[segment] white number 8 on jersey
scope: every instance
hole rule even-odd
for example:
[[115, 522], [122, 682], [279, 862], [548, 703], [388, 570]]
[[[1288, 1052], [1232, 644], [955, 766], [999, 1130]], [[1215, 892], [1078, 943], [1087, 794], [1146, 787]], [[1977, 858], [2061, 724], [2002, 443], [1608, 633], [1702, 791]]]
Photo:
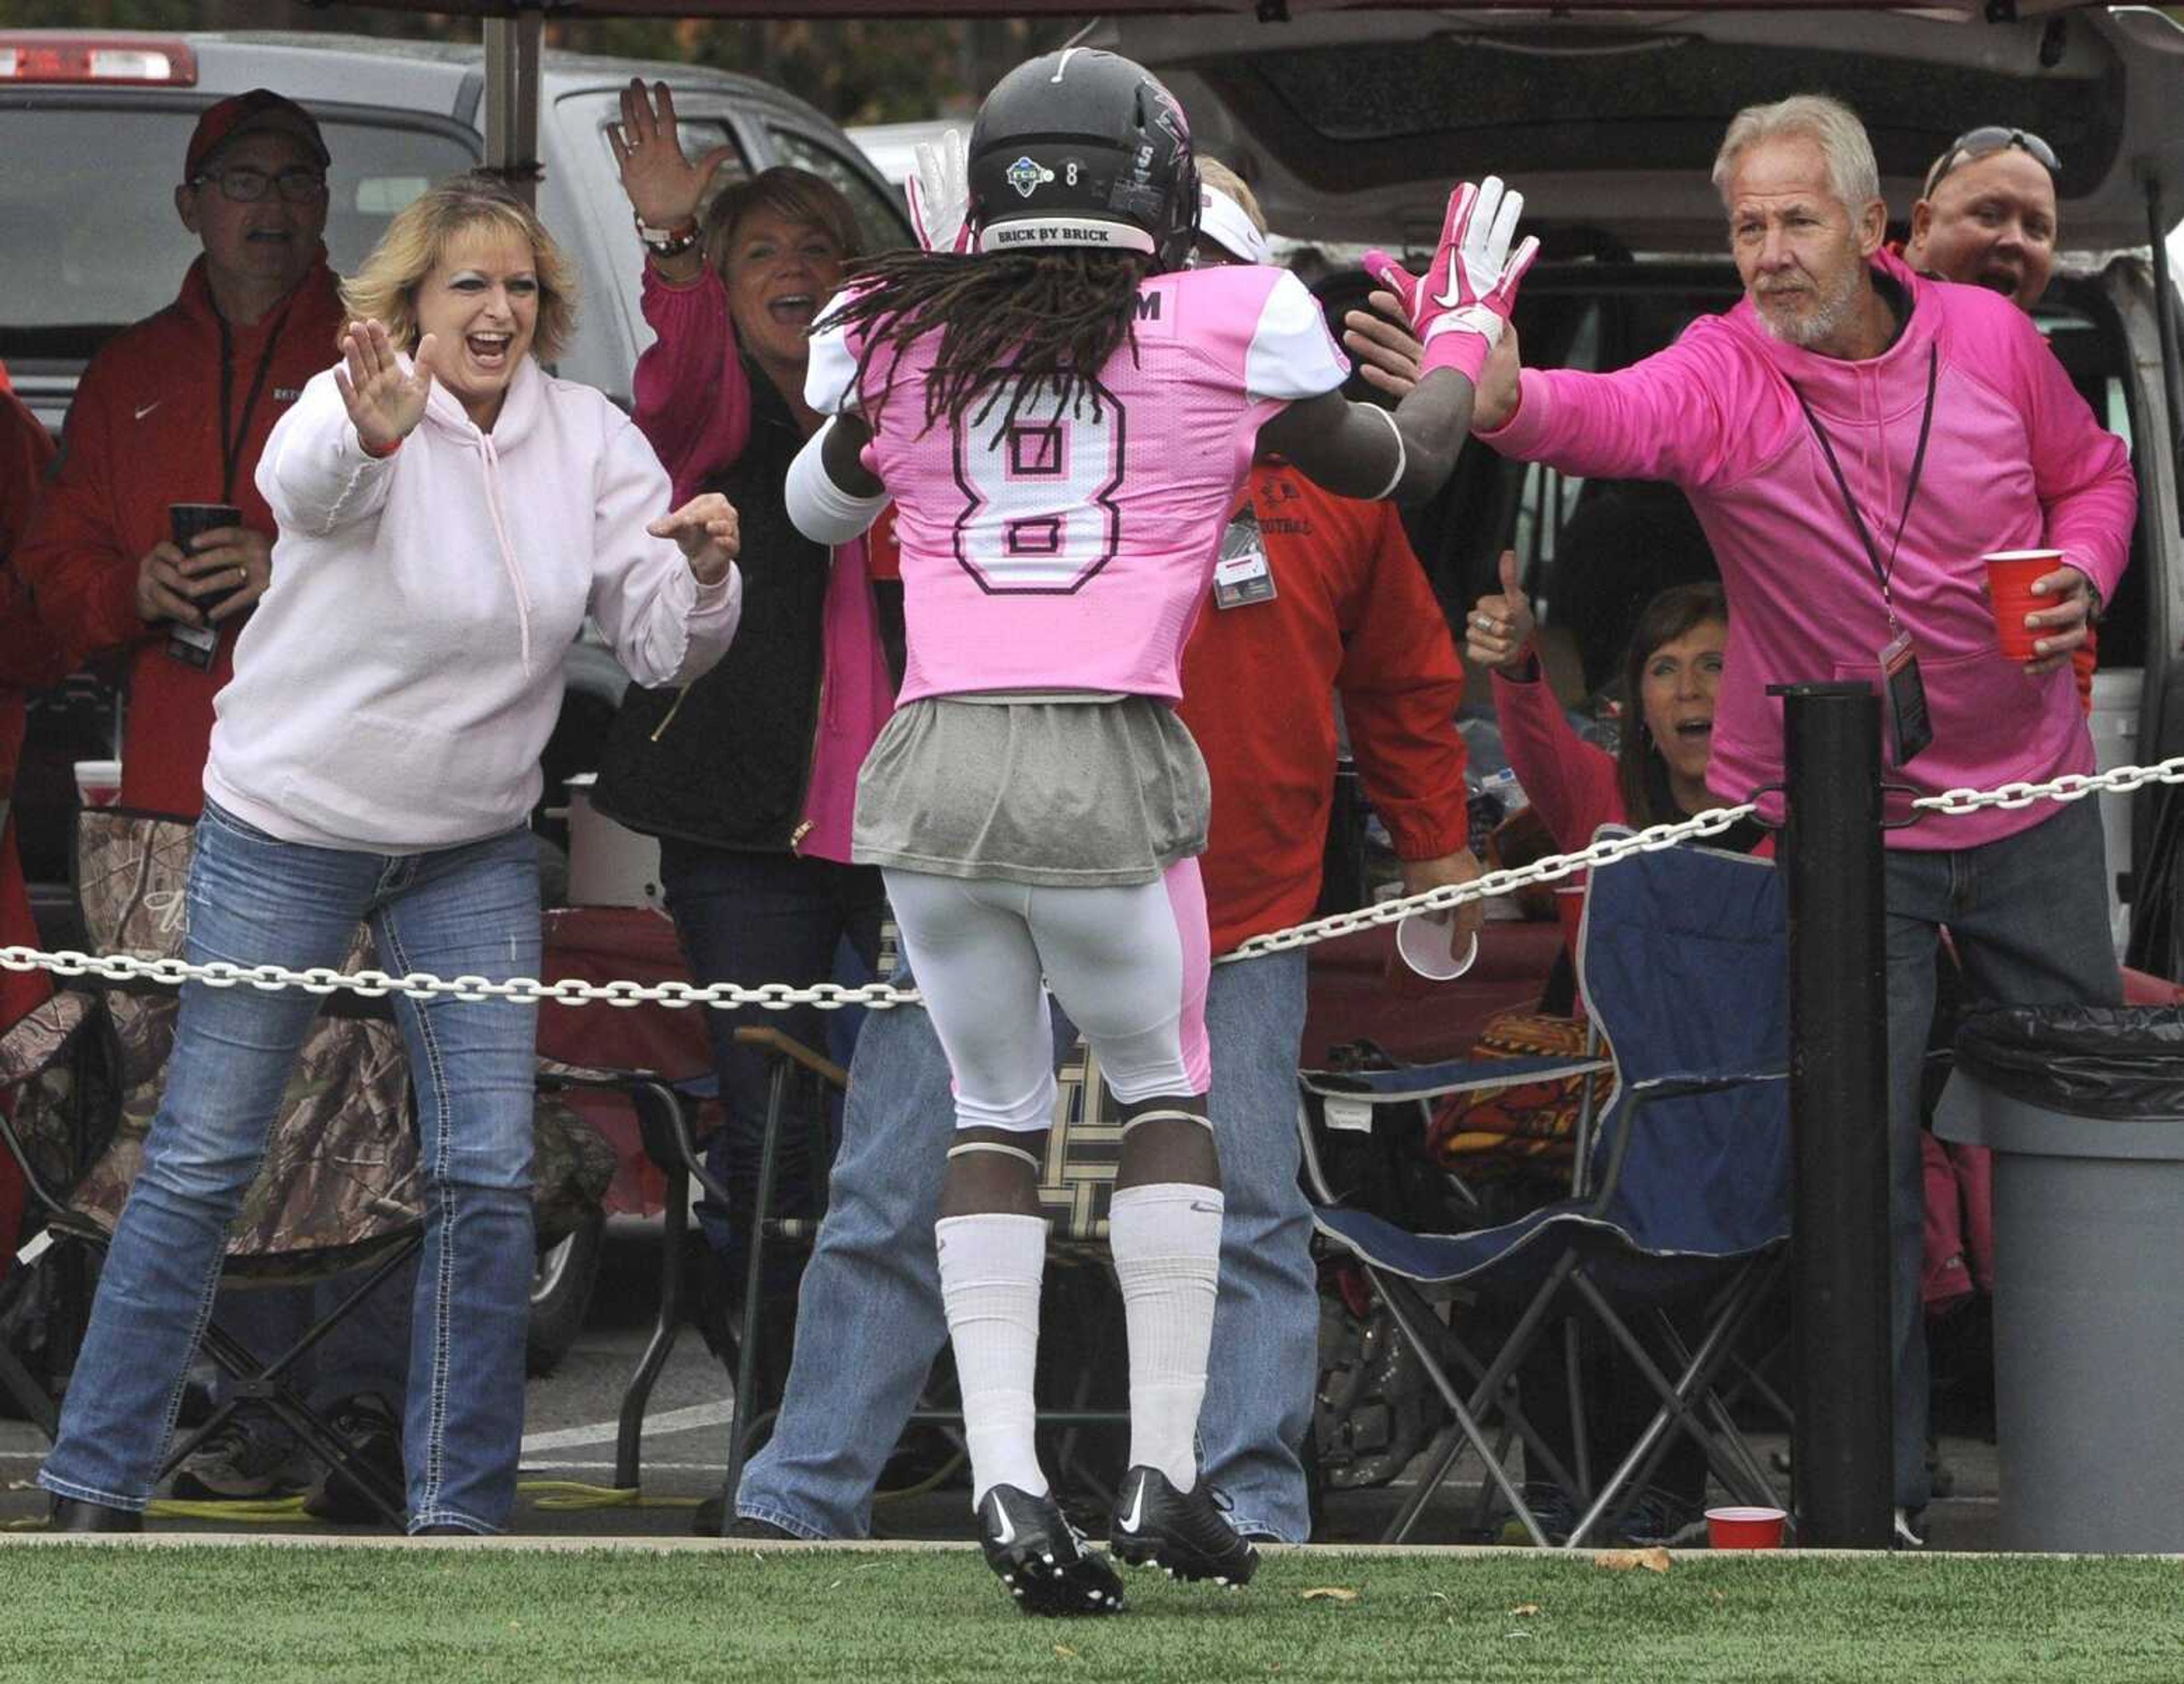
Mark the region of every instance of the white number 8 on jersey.
[[974, 421], [975, 409], [955, 425], [954, 475], [967, 501], [954, 530], [956, 558], [988, 593], [1072, 594], [1115, 555], [1120, 536], [1120, 510], [1112, 499], [1123, 472], [1125, 417], [1117, 399], [1094, 382], [1077, 389], [1065, 410], [1050, 388], [1028, 397], [1004, 431], [994, 412]]

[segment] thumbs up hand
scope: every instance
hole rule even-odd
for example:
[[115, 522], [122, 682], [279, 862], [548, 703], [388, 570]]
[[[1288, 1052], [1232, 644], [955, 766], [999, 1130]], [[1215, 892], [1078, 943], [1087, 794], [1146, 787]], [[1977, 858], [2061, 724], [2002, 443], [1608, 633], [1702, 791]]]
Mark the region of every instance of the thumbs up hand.
[[1499, 561], [1501, 593], [1481, 597], [1466, 621], [1465, 654], [1468, 660], [1491, 669], [1512, 674], [1528, 660], [1536, 623], [1529, 600], [1522, 589], [1520, 571], [1514, 551], [1504, 549]]

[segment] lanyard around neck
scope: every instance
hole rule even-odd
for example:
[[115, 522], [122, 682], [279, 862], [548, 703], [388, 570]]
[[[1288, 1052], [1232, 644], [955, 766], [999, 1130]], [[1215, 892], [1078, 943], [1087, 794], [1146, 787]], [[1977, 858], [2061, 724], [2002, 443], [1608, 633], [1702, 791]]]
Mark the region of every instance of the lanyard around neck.
[[231, 424], [233, 394], [233, 352], [231, 330], [225, 317], [220, 315], [220, 421], [223, 463], [221, 503], [232, 504], [237, 471], [248, 442], [251, 424], [294, 299], [292, 293], [270, 324], [264, 348], [244, 403], [239, 424]]
[[1921, 425], [1902, 509], [1885, 562], [1849, 487], [1830, 438], [1802, 393], [1792, 381], [1791, 388], [1819, 445], [1838, 488], [1849, 521], [1861, 543], [1880, 587], [1892, 627], [1896, 624], [1891, 584], [1897, 555], [1920, 483], [1935, 408], [1938, 368], [1938, 347], [1930, 346], [1928, 376]]

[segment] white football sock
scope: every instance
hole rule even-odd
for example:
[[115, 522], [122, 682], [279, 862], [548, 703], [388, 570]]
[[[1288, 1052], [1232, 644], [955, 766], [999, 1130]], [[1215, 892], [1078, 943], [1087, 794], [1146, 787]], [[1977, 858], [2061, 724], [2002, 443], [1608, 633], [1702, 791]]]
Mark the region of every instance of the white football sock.
[[1045, 1218], [990, 1213], [944, 1218], [935, 1224], [944, 1300], [961, 1390], [974, 1489], [973, 1508], [993, 1486], [1008, 1484], [1038, 1497], [1049, 1490], [1034, 1447], [1034, 1379], [1047, 1225]]
[[1170, 1182], [1117, 1191], [1111, 1204], [1110, 1248], [1124, 1302], [1128, 1334], [1131, 1425], [1130, 1465], [1158, 1468], [1178, 1492], [1193, 1489], [1197, 1475], [1195, 1438], [1217, 1299], [1223, 1198], [1218, 1188]]

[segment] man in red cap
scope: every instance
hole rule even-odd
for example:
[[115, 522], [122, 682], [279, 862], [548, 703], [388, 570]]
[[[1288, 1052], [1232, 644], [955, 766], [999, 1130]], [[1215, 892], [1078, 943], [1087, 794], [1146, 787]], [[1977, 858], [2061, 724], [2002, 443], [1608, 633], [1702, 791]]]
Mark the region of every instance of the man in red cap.
[[[321, 240], [328, 210], [328, 151], [316, 122], [298, 103], [259, 88], [211, 105], [195, 125], [174, 203], [181, 220], [203, 245], [174, 304], [109, 341], [86, 370], [70, 409], [58, 465], [13, 558], [54, 642], [71, 661], [106, 650], [121, 653], [128, 691], [120, 799], [123, 806], [192, 818], [198, 816], [216, 693], [229, 681], [237, 630], [268, 585], [276, 523], [254, 481], [267, 436], [311, 376], [334, 364], [344, 314]], [[398, 1405], [406, 1376], [406, 1292], [393, 1282], [318, 1348], [316, 1402], [336, 1397], [335, 1426], [399, 1479]], [[174, 1494], [202, 1500], [275, 1497], [298, 1489], [309, 1475], [285, 1429], [263, 1408], [248, 1404], [177, 1471]], [[220, 1324], [265, 1357], [287, 1347], [310, 1320], [311, 1287], [222, 1296]], [[231, 505], [241, 520], [203, 533], [186, 555], [171, 539], [170, 504]], [[314, 1513], [337, 1519], [366, 1519], [372, 1512], [346, 1482], [323, 1482], [310, 1496]], [[337, 1278], [320, 1290], [344, 1292], [353, 1283]]]
[[[327, 150], [315, 121], [298, 104], [259, 88], [213, 104], [195, 125], [175, 201], [179, 217], [204, 247], [173, 304], [110, 340], [87, 367], [71, 404], [58, 468], [14, 560], [56, 638], [76, 655], [124, 650], [129, 692], [121, 798], [124, 805], [192, 817], [198, 812], [215, 694], [229, 678], [235, 629], [268, 584], [275, 523], [254, 482], [265, 438], [310, 376], [331, 365], [344, 316], [320, 240], [327, 213]], [[232, 505], [241, 521], [203, 534], [187, 556], [170, 540], [170, 504]], [[200, 634], [198, 649], [173, 637], [176, 627]]]

